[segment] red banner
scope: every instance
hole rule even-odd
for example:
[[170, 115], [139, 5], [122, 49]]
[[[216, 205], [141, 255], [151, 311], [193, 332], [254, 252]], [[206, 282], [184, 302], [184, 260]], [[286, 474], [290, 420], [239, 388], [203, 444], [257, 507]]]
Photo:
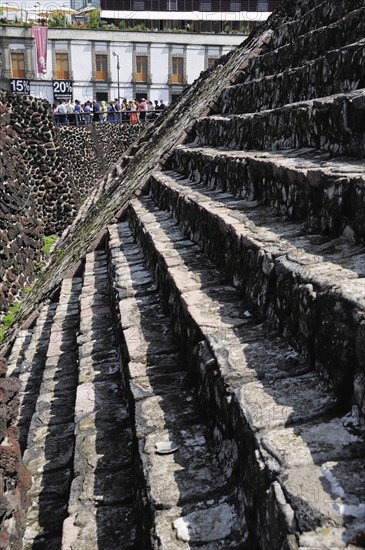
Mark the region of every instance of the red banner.
[[47, 70], [47, 47], [48, 31], [48, 27], [44, 26], [32, 26], [32, 36], [34, 37], [36, 46], [36, 52], [37, 74], [46, 74]]

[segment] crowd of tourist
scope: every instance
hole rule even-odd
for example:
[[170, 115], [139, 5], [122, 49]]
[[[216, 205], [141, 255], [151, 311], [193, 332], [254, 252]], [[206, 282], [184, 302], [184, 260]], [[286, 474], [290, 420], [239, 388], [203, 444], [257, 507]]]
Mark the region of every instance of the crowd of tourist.
[[153, 101], [143, 98], [141, 100], [135, 99], [127, 101], [124, 97], [121, 102], [117, 99], [108, 102], [95, 100], [82, 103], [78, 100], [73, 101], [63, 100], [59, 105], [53, 104], [53, 111], [57, 124], [63, 125], [76, 124], [85, 124], [111, 122], [116, 123], [143, 124], [148, 120], [153, 120], [157, 118], [160, 113], [166, 109], [166, 105], [163, 99]]

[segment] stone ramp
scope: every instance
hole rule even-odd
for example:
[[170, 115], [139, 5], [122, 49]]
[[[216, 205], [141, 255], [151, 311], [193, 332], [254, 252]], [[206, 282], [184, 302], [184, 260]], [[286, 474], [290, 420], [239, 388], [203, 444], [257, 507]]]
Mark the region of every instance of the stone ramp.
[[136, 526], [133, 502], [134, 498], [132, 438], [129, 414], [122, 381], [120, 360], [108, 289], [108, 270], [105, 251], [99, 250], [86, 256], [83, 286], [80, 298], [80, 332], [78, 337], [79, 353], [78, 378], [74, 415], [75, 450], [73, 461], [73, 476], [68, 504], [68, 515], [63, 524], [62, 550], [95, 549], [135, 548]]
[[108, 291], [108, 272], [106, 255], [100, 250], [87, 256], [83, 278], [76, 276], [63, 281], [59, 294], [54, 297], [54, 302], [44, 305], [34, 325], [20, 332], [8, 360], [8, 375], [20, 380], [18, 425], [24, 462], [31, 476], [32, 484], [28, 494], [29, 506], [25, 521], [22, 548], [75, 550], [88, 548], [135, 548], [136, 526], [134, 514], [134, 473], [132, 432], [121, 371], [120, 355]]
[[265, 205], [271, 207], [275, 213], [305, 225], [306, 232], [334, 238], [344, 235], [351, 244], [365, 242], [365, 214], [363, 206], [365, 189], [365, 170], [363, 161], [350, 158], [330, 158], [327, 154], [308, 148], [280, 151], [227, 151], [211, 147], [200, 147], [192, 145], [181, 145], [176, 148], [167, 166], [190, 180], [246, 200], [253, 208], [258, 205]]
[[324, 19], [321, 13], [317, 22], [318, 28], [299, 28], [301, 20], [294, 22], [299, 32], [285, 37], [285, 43], [280, 44], [281, 28], [277, 29], [268, 51], [252, 60], [249, 68], [238, 77], [238, 83], [226, 89], [220, 99], [222, 113], [246, 113], [277, 108], [286, 104], [355, 90], [364, 87], [364, 20], [365, 8], [362, 2], [355, 2], [353, 12], [347, 5], [344, 13], [331, 13], [334, 18]]
[[219, 453], [226, 471], [233, 472], [238, 476], [235, 482], [241, 488], [252, 537], [251, 543], [264, 548], [328, 547], [344, 548], [363, 525], [364, 500], [358, 490], [363, 481], [361, 471], [364, 461], [364, 441], [350, 427], [357, 420], [342, 416], [334, 394], [309, 364], [274, 331], [265, 325], [260, 324], [239, 298], [233, 286], [220, 278], [206, 256], [178, 228], [168, 212], [159, 210], [150, 198], [132, 201], [129, 212], [130, 224], [159, 286], [163, 304], [170, 312], [175, 331], [180, 337], [188, 357], [188, 377], [199, 396], [199, 403], [215, 425], [215, 435], [220, 444]]
[[271, 319], [298, 344], [305, 349], [311, 363], [317, 367], [332, 384], [340, 400], [347, 405], [354, 402], [361, 408], [361, 393], [357, 394], [357, 384], [362, 375], [361, 358], [356, 352], [356, 335], [364, 318], [365, 296], [364, 280], [365, 266], [365, 254], [362, 247], [356, 246], [351, 247], [347, 241], [322, 239], [320, 235], [307, 235], [301, 226], [278, 218], [271, 210], [226, 193], [184, 180], [178, 181], [175, 174], [157, 173], [151, 181], [151, 193], [157, 205], [173, 214], [187, 236], [200, 244], [214, 263], [223, 269], [245, 300], [246, 307], [262, 320]]
[[[62, 525], [66, 512], [69, 489], [72, 478], [72, 462], [74, 450], [74, 436], [73, 411], [75, 400], [75, 388], [77, 381], [77, 350], [76, 333], [79, 317], [78, 300], [82, 282], [80, 278], [64, 279], [62, 286], [49, 337], [46, 356], [44, 357], [43, 372], [32, 372], [32, 363], [30, 367], [31, 378], [41, 378], [40, 386], [30, 390], [37, 393], [34, 412], [30, 422], [26, 448], [23, 455], [23, 459], [32, 476], [32, 486], [29, 492], [31, 503], [27, 514], [25, 531], [23, 539], [23, 549], [38, 548], [46, 548], [53, 549], [60, 548], [62, 532]], [[22, 416], [26, 402], [23, 401]], [[37, 334], [38, 324], [33, 331]]]
[[335, 156], [349, 156], [363, 158], [365, 149], [365, 134], [362, 122], [365, 91], [361, 89], [347, 94], [339, 94], [288, 104], [274, 109], [239, 115], [217, 115], [199, 119], [194, 126], [196, 135], [196, 144], [204, 146], [208, 145], [230, 149], [282, 150], [305, 147], [316, 148]]
[[[145, 486], [145, 497], [151, 518], [151, 539], [146, 532], [142, 548], [200, 548], [212, 550], [222, 548], [247, 548], [247, 532], [242, 497], [228, 470], [223, 468], [213, 433], [186, 380], [186, 357], [181, 353], [179, 342], [172, 333], [169, 319], [162, 311], [156, 286], [126, 223], [109, 227], [111, 259], [114, 267], [114, 282], [125, 343], [125, 355], [128, 362], [128, 371], [130, 399], [134, 412], [136, 435]], [[175, 453], [162, 455], [157, 452], [158, 443], [173, 441], [178, 447]]]

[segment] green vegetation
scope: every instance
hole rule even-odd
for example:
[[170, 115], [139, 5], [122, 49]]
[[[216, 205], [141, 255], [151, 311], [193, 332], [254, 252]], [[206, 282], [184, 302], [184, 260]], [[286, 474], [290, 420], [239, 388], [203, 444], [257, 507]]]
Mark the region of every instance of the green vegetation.
[[95, 29], [100, 28], [101, 24], [100, 13], [101, 10], [100, 9], [91, 10], [88, 16], [88, 26], [93, 29]]
[[[94, 9], [86, 15], [83, 22], [75, 21], [70, 22], [68, 17], [64, 14], [58, 13], [54, 13], [50, 19], [46, 23], [48, 27], [53, 28], [84, 29], [104, 30], [111, 31], [119, 30], [129, 32], [155, 32], [155, 29], [147, 28], [146, 24], [142, 22], [133, 26], [127, 26], [131, 23], [125, 20], [120, 21], [118, 25], [106, 21], [100, 18], [100, 9]], [[7, 19], [0, 8], [0, 25], [30, 27], [35, 23], [21, 21], [17, 16], [13, 19]], [[243, 24], [241, 30], [233, 30], [229, 24], [226, 24], [221, 32], [229, 34], [249, 34], [248, 25]], [[177, 33], [199, 33], [200, 31], [193, 28], [193, 21], [189, 29], [169, 28], [165, 28], [160, 32]]]
[[56, 13], [52, 15], [52, 16], [48, 21], [48, 27], [53, 28], [59, 28], [59, 27], [63, 28], [68, 26], [68, 23], [66, 15], [62, 14], [58, 14]]
[[[13, 323], [20, 308], [21, 298], [20, 298], [19, 302], [9, 307], [8, 311], [0, 315], [0, 342], [3, 341], [6, 332]], [[42, 250], [43, 256], [47, 256], [49, 253], [52, 247], [59, 239], [58, 235], [49, 235], [43, 237], [43, 246]], [[40, 259], [33, 262], [34, 275], [40, 275], [45, 269], [48, 263], [44, 259]], [[23, 289], [22, 298], [26, 297], [31, 292], [32, 288], [28, 286]], [[56, 257], [62, 257], [65, 252], [61, 249], [56, 251]]]
[[6, 331], [13, 323], [15, 319], [16, 315], [19, 310], [20, 306], [20, 303], [17, 303], [17, 304], [10, 306], [8, 311], [4, 314], [0, 322], [0, 343], [4, 338], [4, 336]]
[[59, 237], [56, 235], [49, 235], [43, 237], [43, 247], [42, 251], [45, 255], [49, 254], [50, 251], [53, 245], [58, 241]]

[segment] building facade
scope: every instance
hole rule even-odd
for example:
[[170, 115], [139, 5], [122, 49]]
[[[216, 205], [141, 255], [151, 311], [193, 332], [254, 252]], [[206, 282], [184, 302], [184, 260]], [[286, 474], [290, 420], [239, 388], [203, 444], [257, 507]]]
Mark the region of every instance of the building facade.
[[110, 100], [116, 97], [162, 99], [169, 104], [181, 93], [185, 86], [193, 82], [201, 72], [213, 64], [221, 55], [226, 53], [244, 40], [245, 36], [234, 34], [217, 35], [213, 34], [150, 32], [129, 32], [106, 30], [76, 29], [48, 29], [46, 73], [39, 76], [36, 71], [35, 46], [31, 27], [2, 26], [0, 30], [0, 88], [47, 99], [51, 103], [57, 103], [64, 98], [78, 99], [82, 102], [95, 99], [102, 100]]
[[233, 32], [249, 33], [255, 25], [265, 20], [273, 10], [279, 6], [281, 0], [101, 0], [101, 17], [109, 22], [128, 28], [132, 28], [138, 25], [142, 25], [151, 30], [179, 30], [183, 29], [196, 32], [212, 32], [216, 33]]

